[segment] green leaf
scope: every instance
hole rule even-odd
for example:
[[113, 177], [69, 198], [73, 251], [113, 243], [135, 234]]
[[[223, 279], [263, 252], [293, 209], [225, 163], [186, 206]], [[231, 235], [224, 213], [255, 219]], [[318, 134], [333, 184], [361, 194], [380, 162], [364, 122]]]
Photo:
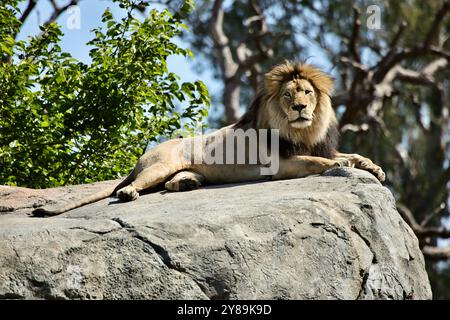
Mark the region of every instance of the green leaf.
[[195, 0], [185, 0], [180, 10], [185, 14], [188, 14], [194, 10], [195, 6]]

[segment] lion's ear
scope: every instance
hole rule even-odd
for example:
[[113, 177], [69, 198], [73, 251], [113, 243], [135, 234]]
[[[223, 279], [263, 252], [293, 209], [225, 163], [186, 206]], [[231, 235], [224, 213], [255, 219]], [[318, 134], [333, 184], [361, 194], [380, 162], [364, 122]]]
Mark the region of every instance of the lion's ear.
[[300, 72], [303, 76], [305, 78], [312, 82], [313, 86], [322, 93], [326, 94], [330, 96], [332, 95], [334, 88], [334, 80], [331, 76], [317, 68], [313, 66], [304, 64], [298, 67]]
[[272, 96], [276, 95], [281, 88], [282, 83], [288, 80], [289, 75], [293, 74], [294, 68], [293, 64], [287, 60], [282, 63], [277, 65], [264, 75], [264, 88], [268, 95]]
[[329, 96], [331, 96], [334, 90], [334, 78], [325, 73], [321, 71], [320, 70], [321, 75], [320, 76], [320, 81], [314, 81], [318, 83], [316, 85], [317, 89], [326, 94]]

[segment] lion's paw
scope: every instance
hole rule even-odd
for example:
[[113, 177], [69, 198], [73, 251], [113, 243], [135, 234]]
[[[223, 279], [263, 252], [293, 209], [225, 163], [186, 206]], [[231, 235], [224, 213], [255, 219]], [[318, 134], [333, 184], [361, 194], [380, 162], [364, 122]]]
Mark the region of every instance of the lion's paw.
[[375, 164], [369, 159], [362, 157], [358, 157], [357, 160], [355, 167], [361, 169], [368, 171], [378, 178], [377, 179], [381, 182], [384, 182], [386, 176], [384, 172], [381, 167]]
[[128, 186], [118, 190], [116, 194], [119, 199], [123, 201], [132, 201], [136, 200], [139, 196], [139, 193], [133, 188], [134, 187]]
[[183, 179], [178, 179], [175, 181], [171, 180], [171, 181], [166, 182], [165, 187], [167, 190], [174, 191], [189, 191], [197, 188], [201, 186], [201, 184], [198, 180], [189, 178], [181, 178]]
[[372, 163], [370, 166], [366, 166], [364, 169], [375, 175], [380, 182], [384, 182], [385, 180], [386, 175], [385, 174], [381, 167], [378, 166]]
[[354, 162], [349, 159], [345, 158], [337, 158], [339, 159], [335, 159], [334, 167], [354, 167]]

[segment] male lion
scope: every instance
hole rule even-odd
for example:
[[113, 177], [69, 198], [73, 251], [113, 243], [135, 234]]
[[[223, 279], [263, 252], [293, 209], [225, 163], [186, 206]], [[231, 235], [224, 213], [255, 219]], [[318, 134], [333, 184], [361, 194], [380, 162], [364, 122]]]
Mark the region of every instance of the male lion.
[[[339, 166], [350, 166], [367, 170], [376, 176], [380, 181], [384, 181], [385, 175], [381, 168], [368, 159], [356, 154], [345, 154], [337, 152], [338, 132], [335, 114], [332, 108], [330, 97], [333, 87], [333, 79], [312, 65], [287, 61], [276, 66], [265, 74], [263, 84], [247, 111], [238, 122], [208, 135], [170, 140], [160, 144], [143, 155], [131, 173], [117, 186], [95, 194], [82, 200], [54, 209], [39, 208], [33, 211], [34, 216], [51, 216], [115, 195], [123, 201], [137, 200], [140, 192], [165, 182], [165, 188], [172, 191], [184, 191], [196, 188], [203, 184], [213, 184], [272, 179], [286, 179], [303, 177], [314, 174], [320, 174], [331, 168]], [[236, 147], [223, 151], [226, 141], [235, 140], [233, 134], [238, 128], [242, 132], [261, 132], [278, 128], [278, 136], [260, 135], [256, 143], [248, 143], [240, 150]], [[275, 155], [278, 151], [259, 142], [269, 139], [279, 138], [279, 158], [276, 169], [263, 174], [263, 169], [269, 166], [262, 158], [252, 163], [248, 161], [253, 155], [248, 150], [256, 145], [258, 154]], [[237, 152], [238, 157], [243, 153], [245, 161], [231, 163], [223, 160], [233, 152]], [[215, 163], [204, 161], [206, 156], [214, 154]]]

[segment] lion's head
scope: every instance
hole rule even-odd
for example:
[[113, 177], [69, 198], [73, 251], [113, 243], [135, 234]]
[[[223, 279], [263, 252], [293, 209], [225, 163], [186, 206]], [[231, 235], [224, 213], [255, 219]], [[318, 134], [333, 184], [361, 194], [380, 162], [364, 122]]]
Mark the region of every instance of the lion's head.
[[258, 93], [247, 112], [236, 125], [241, 126], [249, 124], [258, 128], [279, 129], [281, 138], [295, 144], [302, 144], [309, 148], [314, 146], [326, 140], [331, 126], [335, 132], [336, 120], [335, 113], [331, 106], [330, 96], [333, 89], [333, 79], [317, 68], [307, 64], [285, 61], [284, 63], [277, 65], [264, 75], [264, 81]]

